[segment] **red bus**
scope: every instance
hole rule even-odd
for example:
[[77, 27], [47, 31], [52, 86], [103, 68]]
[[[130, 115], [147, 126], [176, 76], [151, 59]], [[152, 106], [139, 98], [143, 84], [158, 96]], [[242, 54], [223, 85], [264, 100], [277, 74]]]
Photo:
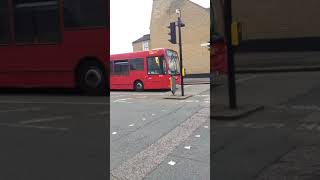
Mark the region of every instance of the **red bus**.
[[133, 90], [140, 91], [149, 89], [170, 89], [170, 77], [173, 76], [175, 77], [177, 84], [180, 84], [180, 77], [179, 60], [177, 52], [170, 49], [161, 48], [148, 51], [135, 52], [122, 54], [116, 54], [110, 56], [110, 89]]
[[65, 88], [72, 88], [76, 87], [85, 92], [92, 94], [105, 94], [109, 84], [107, 76], [109, 74], [107, 71], [109, 63], [106, 57], [109, 51], [109, 0], [4, 0], [0, 0], [0, 87], [25, 87], [50, 88], [54, 87]]
[[223, 38], [221, 38], [214, 40], [211, 44], [210, 42], [211, 49], [210, 54], [211, 52], [211, 59], [212, 61], [211, 66], [211, 70], [219, 74], [225, 74], [227, 71], [227, 64], [226, 60], [227, 54], [227, 50], [225, 42]]

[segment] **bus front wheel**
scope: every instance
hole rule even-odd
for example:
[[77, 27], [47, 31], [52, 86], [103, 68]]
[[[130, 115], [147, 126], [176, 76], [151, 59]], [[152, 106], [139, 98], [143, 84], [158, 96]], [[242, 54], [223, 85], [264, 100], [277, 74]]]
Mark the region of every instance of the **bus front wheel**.
[[96, 63], [92, 62], [88, 62], [81, 65], [78, 76], [78, 82], [80, 90], [85, 93], [89, 95], [101, 95], [106, 94], [105, 89], [106, 91], [106, 80], [102, 67], [101, 67]]
[[135, 91], [143, 91], [144, 90], [144, 86], [142, 82], [138, 80], [136, 82], [135, 80], [134, 87]]

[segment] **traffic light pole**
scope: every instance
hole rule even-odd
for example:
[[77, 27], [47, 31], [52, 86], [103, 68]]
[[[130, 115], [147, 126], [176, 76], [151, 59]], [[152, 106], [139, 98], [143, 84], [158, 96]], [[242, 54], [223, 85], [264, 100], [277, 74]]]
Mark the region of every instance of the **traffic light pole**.
[[178, 29], [179, 33], [178, 31], [179, 35], [179, 45], [180, 61], [180, 69], [181, 85], [181, 93], [183, 97], [184, 95], [184, 90], [183, 75], [182, 73], [183, 69], [183, 64], [182, 49], [181, 31], [182, 21], [181, 23], [181, 18], [179, 15], [178, 20]]
[[230, 109], [235, 109], [237, 108], [236, 95], [235, 76], [234, 56], [233, 52], [232, 41], [231, 29], [232, 19], [232, 7], [231, 0], [225, 0], [224, 6], [225, 10], [225, 33], [227, 49], [228, 70], [228, 76], [229, 96], [229, 105]]

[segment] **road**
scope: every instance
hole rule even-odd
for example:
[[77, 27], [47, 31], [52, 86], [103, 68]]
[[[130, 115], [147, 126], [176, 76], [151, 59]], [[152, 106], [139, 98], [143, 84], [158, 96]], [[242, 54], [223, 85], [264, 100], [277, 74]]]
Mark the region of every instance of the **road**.
[[[300, 72], [298, 73], [256, 74], [248, 74], [237, 76], [237, 94], [239, 106], [244, 105], [263, 105], [265, 108], [245, 118], [239, 119], [236, 121], [213, 121], [214, 136], [213, 137], [213, 151], [211, 155], [213, 159], [213, 179], [236, 180], [299, 179], [319, 179], [320, 145], [320, 112], [319, 114], [320, 106], [319, 100], [320, 96], [320, 72]], [[214, 94], [212, 107], [224, 105], [228, 102], [227, 90], [227, 86], [218, 86], [213, 89]]]
[[108, 106], [109, 104], [109, 98], [103, 97], [92, 97], [80, 96], [63, 92], [47, 92], [45, 91], [39, 92], [19, 90], [13, 93], [10, 91], [0, 93], [0, 141], [1, 145], [0, 152], [0, 179], [7, 180], [27, 180], [25, 179], [40, 180], [76, 179], [78, 180], [101, 179], [106, 179], [108, 174], [106, 161], [107, 157], [106, 152], [108, 151], [106, 130], [109, 114]]
[[111, 93], [110, 107], [111, 109], [111, 142], [110, 146], [111, 154], [111, 179], [161, 179], [165, 180], [210, 179], [210, 146], [209, 142], [210, 138], [209, 110], [210, 98], [210, 88], [208, 84], [201, 85], [189, 85], [185, 86], [185, 95], [194, 95], [186, 100], [168, 99], [163, 98], [170, 96], [170, 92], [156, 91], [148, 92], [116, 91]]

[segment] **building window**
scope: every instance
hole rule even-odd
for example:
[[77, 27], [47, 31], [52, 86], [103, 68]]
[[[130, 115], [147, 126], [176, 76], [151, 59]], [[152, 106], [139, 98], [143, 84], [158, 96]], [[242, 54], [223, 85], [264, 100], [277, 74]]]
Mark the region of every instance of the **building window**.
[[65, 27], [73, 28], [76, 27], [88, 27], [103, 26], [107, 26], [108, 20], [107, 5], [107, 1], [105, 0], [65, 0], [64, 3], [64, 21]]
[[147, 41], [143, 41], [142, 44], [142, 49], [145, 51], [149, 50], [149, 42]]
[[58, 4], [57, 0], [49, 0], [45, 1], [41, 0], [34, 0], [31, 2], [28, 0], [17, 0], [15, 3], [15, 31], [16, 41], [19, 43], [47, 43], [58, 42], [60, 36], [59, 29], [59, 17]]
[[130, 60], [130, 70], [136, 70], [143, 71], [144, 69], [144, 59], [142, 58], [136, 58], [138, 59], [134, 59]]

